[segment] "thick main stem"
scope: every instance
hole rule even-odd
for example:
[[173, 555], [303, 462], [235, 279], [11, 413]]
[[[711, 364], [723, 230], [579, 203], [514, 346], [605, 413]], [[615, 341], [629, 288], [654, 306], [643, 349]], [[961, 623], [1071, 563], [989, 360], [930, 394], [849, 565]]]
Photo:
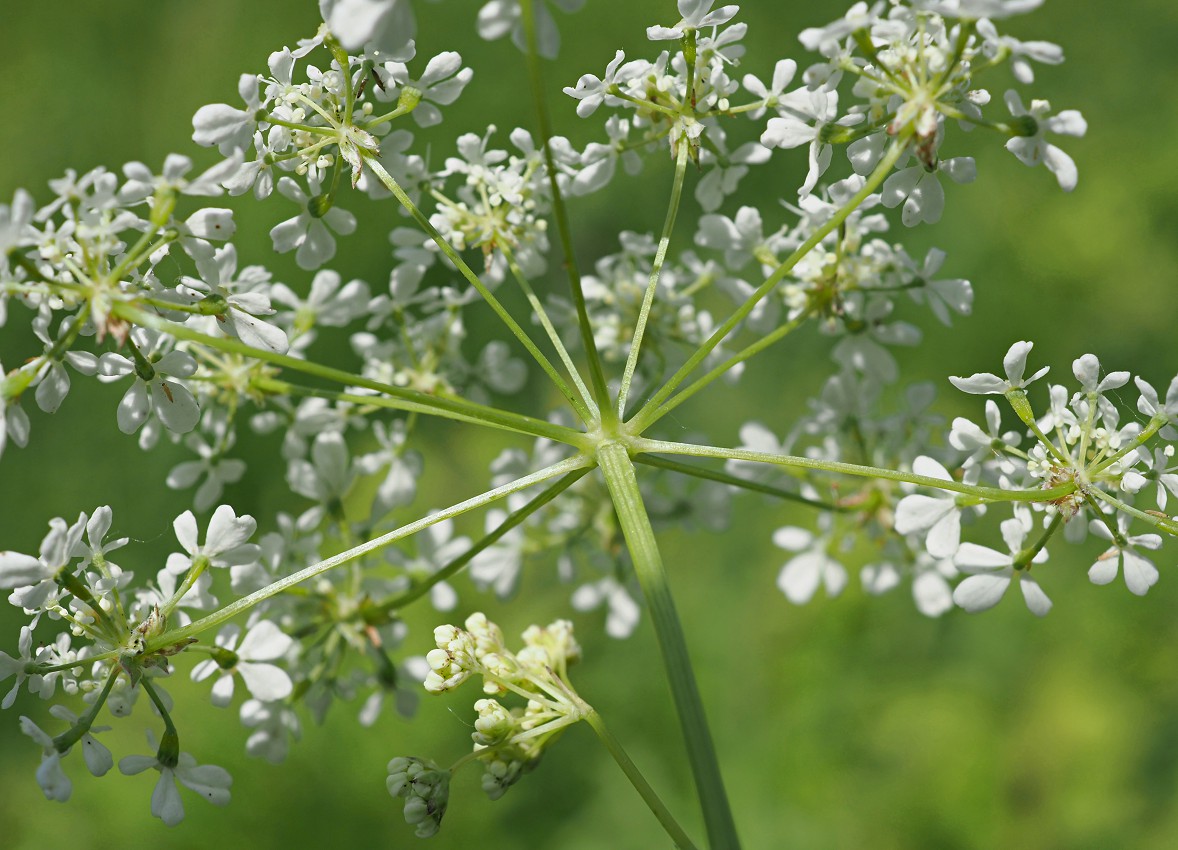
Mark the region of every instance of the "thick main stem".
[[606, 441], [597, 448], [597, 459], [612, 499], [655, 629], [677, 710], [712, 850], [738, 850], [739, 842], [702, 702], [688, 653], [685, 638], [671, 595], [656, 539], [639, 490], [634, 468], [626, 448], [618, 442]]

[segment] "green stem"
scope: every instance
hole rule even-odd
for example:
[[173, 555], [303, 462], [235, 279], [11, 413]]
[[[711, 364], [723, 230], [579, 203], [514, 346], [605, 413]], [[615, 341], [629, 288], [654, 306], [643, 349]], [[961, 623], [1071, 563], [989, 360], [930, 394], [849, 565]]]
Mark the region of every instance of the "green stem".
[[624, 419], [626, 402], [637, 363], [649, 315], [668, 248], [672, 231], [680, 204], [687, 160], [690, 146], [685, 135], [679, 138], [672, 189], [665, 220], [635, 329], [633, 335], [617, 401], [617, 414], [620, 419]]
[[449, 399], [369, 379], [362, 376], [289, 356], [251, 347], [234, 338], [211, 336], [126, 304], [117, 304], [112, 311], [115, 315], [137, 324], [158, 330], [175, 338], [189, 340], [220, 351], [244, 355], [265, 362], [349, 386], [362, 387], [408, 403], [403, 408], [442, 417], [484, 423], [493, 427], [502, 427], [580, 447], [586, 444], [581, 432], [538, 419], [458, 399]]
[[612, 499], [656, 633], [678, 714], [712, 850], [735, 850], [739, 843], [702, 702], [688, 653], [684, 634], [671, 595], [656, 539], [639, 490], [634, 468], [626, 449], [620, 442], [606, 441], [597, 448], [597, 458]]
[[1013, 490], [973, 485], [901, 471], [856, 464], [768, 453], [750, 450], [713, 447], [636, 438], [632, 438], [631, 443], [635, 451], [752, 461], [794, 468], [799, 468], [911, 483], [973, 496], [989, 501], [1012, 502], [1044, 502], [1057, 500], [1075, 492], [1077, 487], [1073, 482], [1048, 489]]
[[444, 254], [486, 302], [565, 396], [572, 399], [572, 391], [547, 357], [542, 353], [528, 334], [516, 321], [502, 304], [470, 268], [458, 253], [414, 203], [376, 158], [362, 150], [369, 168], [410, 214], [418, 224], [433, 240]]
[[1139, 519], [1172, 536], [1178, 536], [1178, 523], [1166, 517], [1160, 517], [1148, 512], [1133, 507], [1115, 498], [1098, 487], [1090, 487], [1086, 492], [1111, 505], [1117, 510]]
[[810, 317], [812, 311], [806, 310], [798, 316], [726, 360], [696, 380], [665, 402], [648, 416], [643, 425], [644, 430], [650, 426], [718, 378], [724, 375], [737, 365], [744, 362], [775, 343], [796, 329]]
[[274, 379], [261, 378], [253, 380], [251, 386], [263, 392], [272, 394], [322, 398], [353, 404], [360, 407], [382, 408], [431, 415], [439, 415], [452, 420], [518, 433], [539, 436], [531, 430], [527, 430], [504, 423], [498, 423], [459, 414], [440, 414], [435, 410], [413, 403], [381, 396], [350, 393], [298, 385]]
[[1131, 442], [1122, 447], [1112, 455], [1099, 462], [1090, 474], [1095, 475], [1099, 474], [1129, 453], [1144, 445], [1148, 441], [1169, 422], [1168, 418], [1154, 416], [1143, 431]]
[[607, 728], [599, 714], [590, 707], [585, 713], [585, 718], [640, 796], [680, 850], [696, 850], [696, 846], [686, 833], [625, 751], [619, 742]]
[[549, 503], [589, 472], [589, 468], [581, 468], [570, 473], [546, 489], [525, 505], [505, 518], [503, 522], [474, 544], [461, 555], [428, 578], [395, 597], [379, 604], [377, 610], [387, 612], [401, 609], [427, 593], [434, 585], [455, 575], [479, 554], [491, 546], [541, 508]]
[[908, 135], [894, 139], [889, 150], [858, 192], [853, 196], [788, 257], [700, 347], [666, 383], [660, 390], [651, 397], [631, 421], [633, 433], [641, 433], [648, 424], [647, 420], [688, 376], [752, 311], [759, 302], [814, 248], [829, 234], [839, 227], [882, 183], [907, 148]]
[[94, 700], [90, 710], [79, 719], [70, 729], [53, 739], [55, 746], [59, 753], [65, 753], [86, 734], [90, 731], [97, 716], [107, 699], [122, 669], [117, 665], [112, 665], [102, 689]]
[[608, 390], [600, 357], [589, 318], [580, 274], [573, 249], [569, 221], [563, 197], [558, 185], [555, 165], [550, 146], [552, 134], [551, 124], [543, 91], [543, 76], [538, 49], [533, 0], [521, 0], [520, 6], [527, 46], [527, 60], [541, 143], [548, 174], [554, 214], [583, 345], [589, 365], [590, 377], [597, 403], [603, 416], [612, 416]]
[[857, 510], [855, 506], [837, 504], [809, 498], [781, 488], [718, 471], [648, 455], [640, 455], [633, 458], [634, 462], [707, 480], [803, 504], [823, 510], [841, 512]]
[[578, 392], [579, 396], [570, 395], [566, 397], [585, 422], [595, 421], [599, 415], [599, 411], [593, 398], [558, 334], [545, 308], [515, 260], [513, 253], [507, 245], [503, 244], [498, 247], [503, 253], [513, 277], [523, 292], [534, 312], [535, 316], [547, 334]]
[[149, 641], [145, 650], [145, 654], [182, 642], [220, 624], [255, 605], [300, 583], [420, 531], [432, 525], [478, 508], [518, 491], [553, 478], [591, 465], [593, 461], [582, 455], [577, 455], [515, 480], [389, 532], [276, 581], [266, 587], [237, 600], [218, 611], [188, 625], [166, 633]]

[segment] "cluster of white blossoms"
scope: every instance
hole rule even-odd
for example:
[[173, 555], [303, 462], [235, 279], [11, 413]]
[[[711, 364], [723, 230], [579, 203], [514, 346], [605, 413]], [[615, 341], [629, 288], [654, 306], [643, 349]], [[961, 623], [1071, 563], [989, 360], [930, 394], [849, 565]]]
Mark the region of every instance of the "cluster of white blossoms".
[[[823, 584], [829, 595], [837, 595], [847, 584], [846, 560], [865, 531], [881, 552], [861, 573], [864, 588], [875, 595], [893, 589], [908, 575], [917, 608], [928, 616], [941, 616], [955, 604], [972, 613], [996, 606], [1012, 583], [1017, 583], [1029, 610], [1042, 617], [1053, 605], [1036, 578], [1044, 574], [1050, 544], [1084, 544], [1090, 533], [1099, 540], [1088, 575], [1093, 583], [1105, 586], [1121, 575], [1129, 591], [1142, 596], [1158, 581], [1159, 572], [1148, 553], [1161, 547], [1163, 536], [1178, 533], [1178, 520], [1165, 513], [1169, 495], [1178, 493], [1173, 441], [1178, 435], [1172, 424], [1178, 412], [1178, 377], [1171, 384], [1163, 402], [1150, 384], [1136, 377], [1138, 418], [1124, 415], [1118, 391], [1130, 382], [1129, 372], [1104, 372], [1096, 355], [1086, 354], [1072, 363], [1078, 389], [1050, 383], [1046, 389], [1046, 405], [1037, 414], [1025, 388], [1048, 372], [1045, 368], [1025, 377], [1031, 342], [1015, 342], [1004, 359], [1004, 377], [986, 372], [950, 380], [960, 391], [1003, 396], [1022, 427], [1007, 428], [999, 404], [987, 400], [983, 425], [966, 418], [953, 419], [943, 450], [930, 454], [932, 420], [926, 420], [904, 446], [883, 447], [873, 429], [864, 432], [859, 445], [877, 448], [885, 457], [874, 456], [861, 462], [907, 467], [934, 493], [917, 492], [913, 483], [876, 482], [849, 496], [827, 486], [834, 510], [822, 516], [820, 535], [792, 527], [778, 529], [773, 541], [798, 555], [787, 562], [778, 578], [781, 589], [795, 603], [807, 602]], [[753, 424], [741, 431], [748, 449], [785, 453], [765, 427]], [[806, 454], [860, 462], [848, 448], [829, 438]], [[996, 525], [1002, 540], [1001, 550], [963, 539], [965, 535], [992, 534]], [[811, 478], [801, 491], [817, 499], [820, 483]], [[750, 463], [733, 461], [735, 474], [750, 474]], [[833, 406], [810, 420], [820, 423]], [[857, 421], [862, 412], [846, 412]]]
[[[431, 693], [442, 693], [456, 688], [473, 676], [481, 677], [484, 697], [476, 701], [472, 754], [446, 771], [418, 758], [395, 757], [389, 764], [388, 790], [393, 796], [405, 798], [404, 816], [422, 838], [436, 834], [447, 806], [450, 776], [467, 761], [480, 760], [484, 769], [482, 788], [492, 800], [499, 798], [527, 772], [536, 767], [547, 748], [564, 728], [585, 718], [590, 708], [578, 697], [568, 679], [568, 666], [579, 660], [581, 651], [569, 621], [559, 620], [546, 627], [530, 626], [523, 634], [524, 647], [516, 653], [508, 650], [500, 628], [479, 612], [467, 618], [462, 629], [448, 624], [434, 630], [436, 647], [426, 656], [430, 669], [423, 686]], [[524, 705], [508, 708], [497, 699], [514, 694], [526, 700]]]
[[[800, 34], [817, 61], [802, 69], [792, 57], [743, 73], [745, 26], [734, 5], [678, 0], [678, 20], [650, 26], [648, 59], [617, 52], [601, 77], [587, 74], [565, 89], [567, 113], [605, 116], [604, 137], [581, 148], [541, 127], [464, 133], [438, 158], [408, 128], [436, 126], [478, 79], [453, 50], [418, 59], [410, 0], [319, 0], [324, 23], [313, 37], [271, 54], [265, 72], [241, 75], [237, 103], [201, 106], [193, 120], [194, 142], [218, 150], [222, 161], [197, 174], [185, 155], [54, 179], [47, 204], [21, 189], [0, 211], [0, 327], [27, 316], [38, 350], [0, 378], [0, 449], [30, 442], [30, 407], [58, 412], [78, 376], [117, 385], [113, 423], [147, 451], [167, 439], [191, 452], [162, 482], [193, 497], [173, 525], [180, 552], [145, 568], [107, 508], [51, 522], [37, 554], [0, 550], [0, 586], [26, 618], [11, 654], [0, 652], [5, 710], [25, 691], [47, 700], [82, 698], [84, 714], [55, 703], [56, 736], [25, 716], [21, 727], [43, 751], [37, 780], [50, 800], [71, 796], [65, 758], [78, 746], [91, 774], [109, 773], [115, 758], [98, 740], [100, 715], [144, 717], [164, 726], [153, 755], [123, 757], [121, 772], [159, 771], [151, 812], [171, 826], [183, 817], [181, 785], [220, 805], [229, 800], [230, 775], [182, 751], [165, 683], [184, 662], [220, 708], [237, 703], [249, 755], [279, 763], [302, 733], [299, 707], [320, 722], [333, 703], [358, 699], [360, 723], [370, 726], [388, 702], [411, 714], [421, 682], [433, 693], [482, 677], [473, 748], [492, 799], [518, 780], [568, 724], [601, 721], [570, 687], [566, 667], [580, 655], [568, 620], [529, 629], [518, 653], [482, 614], [435, 631], [435, 650], [415, 656], [401, 610], [424, 598], [440, 611], [458, 610], [463, 570], [477, 590], [513, 598], [525, 569], [545, 564], [572, 587], [569, 604], [619, 639], [632, 633], [646, 606], [660, 638], [674, 648], [673, 607], [653, 597], [662, 581], [653, 532], [669, 526], [723, 530], [738, 492], [750, 490], [816, 510], [816, 528], [779, 527], [772, 540], [790, 553], [777, 584], [792, 603], [843, 591], [856, 558], [865, 591], [879, 595], [908, 580], [922, 614], [992, 607], [1015, 580], [1036, 615], [1052, 604], [1038, 582], [1051, 543], [1102, 538], [1089, 577], [1143, 594], [1159, 577], [1149, 554], [1178, 526], [1164, 511], [1178, 484], [1173, 461], [1178, 378], [1163, 399], [1139, 378], [1138, 420], [1118, 406], [1128, 373], [1104, 373], [1093, 354], [1074, 362], [1078, 390], [1049, 385], [1047, 406], [1035, 413], [1023, 378], [1030, 342], [1011, 348], [1004, 373], [952, 380], [964, 392], [1003, 395], [1022, 425], [1013, 429], [989, 400], [983, 426], [958, 418], [944, 435], [929, 386], [910, 386], [898, 406], [883, 410], [884, 390], [901, 376], [891, 347], [918, 345], [923, 311], [945, 324], [972, 311], [971, 283], [941, 275], [945, 252], [913, 256], [889, 238], [891, 223], [933, 224], [943, 215], [947, 185], [975, 179], [974, 159], [957, 153], [955, 128], [992, 130], [1023, 163], [1047, 165], [1065, 191], [1076, 186], [1076, 166], [1047, 136], [1084, 134], [1083, 117], [1007, 90], [1003, 115], [976, 78], [1007, 65], [1018, 87], [1034, 83], [1033, 64], [1063, 61], [1058, 46], [1001, 35], [995, 22], [1039, 6], [1039, 0], [971, 0], [856, 3], [842, 19]], [[736, 449], [651, 439], [658, 421], [717, 378], [739, 381], [746, 361], [803, 327], [827, 336], [836, 370], [793, 427], [745, 422]], [[579, 277], [564, 202], [602, 190], [669, 150], [676, 169], [663, 233], [625, 233]], [[432, 461], [421, 429], [438, 417], [527, 439], [491, 460], [489, 490], [435, 511], [417, 486]], [[262, 525], [222, 502], [248, 469], [236, 442], [245, 431], [272, 436], [299, 508]], [[388, 233], [392, 269], [377, 288], [326, 266], [358, 225], [346, 199], [351, 191], [397, 202], [403, 216]], [[232, 210], [203, 199], [269, 201], [277, 194], [297, 206], [270, 234], [275, 252], [292, 252], [309, 279], [285, 284], [238, 252]], [[473, 22], [485, 39], [509, 36], [531, 54], [556, 55], [558, 17], [585, 0], [489, 0]], [[454, 769], [400, 757], [389, 764], [388, 787], [422, 837], [438, 831]], [[802, 185], [771, 212], [738, 202], [751, 169], [776, 167], [785, 148], [806, 152]], [[541, 370], [568, 406], [521, 413], [498, 406], [521, 395]], [[474, 305], [488, 305], [505, 327], [504, 338], [472, 344], [466, 322]], [[683, 197], [698, 205], [690, 249], [670, 248]], [[519, 322], [495, 293], [517, 285], [532, 314]], [[727, 461], [724, 467], [674, 461], [675, 454]], [[485, 534], [461, 515], [485, 507]], [[833, 150], [842, 146], [848, 162], [837, 174]], [[552, 278], [567, 268], [569, 293]]]

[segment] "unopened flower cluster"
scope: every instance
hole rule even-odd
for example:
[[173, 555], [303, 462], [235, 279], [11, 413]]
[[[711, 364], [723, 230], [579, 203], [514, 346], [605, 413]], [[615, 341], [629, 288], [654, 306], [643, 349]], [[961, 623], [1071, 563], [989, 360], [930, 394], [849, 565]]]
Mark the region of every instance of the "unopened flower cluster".
[[[426, 656], [430, 669], [423, 686], [431, 693], [442, 693], [456, 688], [472, 677], [480, 677], [485, 698], [476, 700], [472, 755], [446, 771], [422, 759], [398, 757], [389, 762], [388, 792], [405, 799], [404, 816], [420, 837], [427, 837], [437, 832], [447, 806], [450, 775], [471, 758], [483, 763], [482, 788], [492, 800], [498, 799], [527, 772], [537, 766], [544, 752], [564, 728], [583, 719], [589, 707], [577, 696], [568, 679], [568, 666], [581, 658], [570, 621], [559, 620], [546, 627], [530, 626], [523, 634], [524, 647], [516, 653], [507, 649], [501, 629], [479, 612], [468, 617], [462, 629], [449, 624], [434, 629], [436, 647]], [[507, 707], [499, 700], [513, 694], [526, 700], [523, 706]]]

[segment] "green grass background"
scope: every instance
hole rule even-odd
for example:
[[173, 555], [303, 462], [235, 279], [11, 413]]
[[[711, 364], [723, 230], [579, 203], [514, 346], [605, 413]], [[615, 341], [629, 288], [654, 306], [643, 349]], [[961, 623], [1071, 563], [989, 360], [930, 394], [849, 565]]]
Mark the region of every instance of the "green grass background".
[[[1044, 622], [1030, 617], [1014, 595], [987, 616], [919, 617], [905, 591], [867, 600], [854, 582], [841, 599], [792, 608], [772, 586], [783, 555], [768, 542], [772, 529], [805, 516], [748, 498], [738, 527], [724, 535], [668, 534], [665, 552], [742, 835], [749, 848], [1173, 848], [1178, 842], [1178, 597], [1172, 544], [1158, 559], [1163, 579], [1145, 600], [1131, 597], [1121, 584], [1096, 589], [1083, 575], [1097, 544], [1056, 553], [1041, 579], [1057, 606]], [[979, 183], [951, 189], [944, 221], [936, 228], [896, 234], [915, 253], [932, 244], [950, 252], [945, 270], [975, 282], [976, 314], [949, 331], [928, 324], [924, 346], [899, 355], [908, 377], [938, 382], [942, 414], [979, 416], [980, 402], [952, 392], [944, 376], [994, 369], [1012, 340], [1034, 339], [1034, 361], [1067, 375], [1072, 358], [1091, 350], [1109, 369], [1128, 368], [1163, 387], [1177, 368], [1178, 252], [1177, 6], [1162, 0], [1057, 0], [1003, 29], [1063, 44], [1070, 60], [1060, 68], [1039, 68], [1033, 92], [1084, 112], [1091, 126], [1087, 138], [1061, 142], [1081, 168], [1078, 191], [1065, 197], [1045, 170], [1027, 170], [986, 134], [955, 135], [953, 151], [978, 158]], [[189, 141], [191, 114], [204, 103], [235, 100], [238, 74], [264, 70], [267, 53], [313, 32], [318, 20], [311, 0], [60, 1], [50, 5], [4, 3], [0, 11], [0, 199], [24, 185], [46, 201], [45, 181], [65, 171], [137, 159], [156, 165], [172, 150], [211, 160]], [[247, 760], [236, 712], [209, 707], [204, 691], [179, 677], [172, 685], [184, 749], [235, 774], [232, 806], [215, 810], [185, 792], [188, 821], [173, 831], [148, 816], [152, 776], [88, 778], [76, 753], [67, 763], [76, 791], [66, 807], [46, 802], [32, 778], [39, 755], [17, 729], [18, 713], [44, 718], [44, 706], [25, 696], [0, 722], [0, 846], [13, 850], [70, 845], [78, 848], [416, 846], [383, 786], [385, 762], [399, 753], [454, 759], [465, 750], [473, 691], [427, 702], [412, 724], [387, 714], [372, 730], [358, 728], [355, 705], [337, 705], [323, 728], [310, 725], [285, 766]], [[49, 517], [112, 504], [118, 531], [143, 541], [121, 559], [124, 566], [151, 575], [173, 545], [170, 523], [188, 499], [163, 487], [164, 474], [183, 454], [167, 446], [143, 456], [115, 428], [114, 409], [122, 390], [80, 381], [57, 417], [33, 413], [32, 445], [0, 460], [0, 547], [34, 552]], [[641, 848], [667, 846], [659, 829], [587, 729], [575, 729], [556, 746], [539, 769], [496, 804], [485, 801], [474, 771], [458, 777], [444, 829], [431, 846], [449, 848]], [[692, 831], [700, 833], [687, 769], [651, 631], [645, 623], [626, 644], [603, 638], [597, 616], [575, 615], [587, 656], [574, 679]], [[807, 331], [776, 347], [736, 389], [718, 388], [675, 413], [675, 422], [732, 445], [740, 422], [755, 417], [783, 433], [826, 374], [829, 341]], [[420, 52], [460, 49], [477, 69], [475, 79], [443, 128], [448, 133], [531, 124], [521, 56], [503, 42], [485, 46], [473, 36], [474, 2], [450, 0], [437, 6], [421, 2]], [[558, 133], [589, 137], [557, 88], [604, 67], [617, 47], [648, 56], [643, 27], [676, 19], [671, 0], [589, 0], [586, 12], [561, 22], [566, 46], [551, 80]], [[658, 229], [670, 180], [669, 164], [651, 161], [643, 175], [572, 206], [582, 262], [612, 248], [618, 228]], [[785, 4], [756, 0], [741, 11], [751, 30], [742, 69], [765, 78], [783, 55], [806, 61], [794, 34], [842, 13], [838, 3]], [[427, 448], [446, 449], [430, 467], [424, 507], [447, 503], [474, 491], [502, 440], [443, 425], [422, 434]], [[567, 592], [547, 569], [528, 575], [524, 594], [510, 606], [467, 592], [463, 610], [481, 607], [511, 630], [569, 614]], [[225, 498], [262, 519], [298, 505], [285, 491], [274, 445], [245, 438], [252, 474]], [[382, 287], [388, 267], [389, 208], [344, 203], [368, 214], [358, 234], [342, 242], [333, 267]], [[266, 232], [291, 209], [279, 198], [264, 206], [239, 205], [242, 262], [263, 262], [296, 288], [310, 280], [288, 257], [273, 257]], [[769, 211], [797, 185], [799, 156], [778, 155], [738, 199]], [[18, 307], [0, 334], [0, 357], [9, 367], [33, 351]], [[142, 713], [107, 736], [117, 756], [144, 751]], [[414, 650], [427, 649], [430, 612], [415, 613]], [[14, 650], [18, 617], [3, 611], [0, 646]], [[433, 144], [434, 161], [451, 150], [442, 133]], [[676, 238], [686, 246], [692, 217], [684, 215]], [[534, 396], [523, 403], [542, 411], [551, 397]]]

